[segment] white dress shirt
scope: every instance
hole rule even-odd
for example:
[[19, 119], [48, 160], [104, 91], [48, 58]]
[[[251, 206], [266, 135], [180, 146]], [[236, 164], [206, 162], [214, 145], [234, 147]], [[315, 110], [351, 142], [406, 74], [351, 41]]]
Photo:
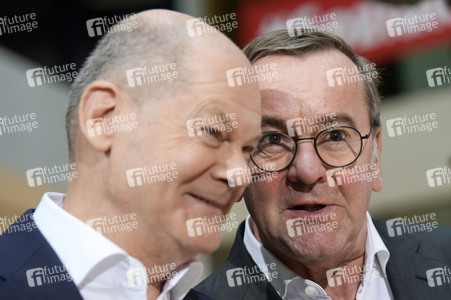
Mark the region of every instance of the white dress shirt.
[[[34, 221], [42, 234], [53, 249], [70, 275], [73, 281], [84, 299], [92, 300], [103, 299], [138, 299], [147, 300], [148, 277], [143, 264], [137, 259], [131, 256], [118, 246], [84, 222], [73, 216], [62, 208], [65, 195], [60, 193], [45, 193], [34, 214]], [[203, 271], [202, 263], [194, 261], [188, 265], [175, 270], [174, 276], [166, 281], [157, 300], [183, 299]], [[142, 281], [131, 281], [128, 271], [133, 270], [141, 270]]]
[[[261, 244], [255, 237], [249, 225], [249, 221], [250, 215], [246, 219], [244, 236], [243, 240], [246, 248], [255, 262], [270, 281], [273, 286], [282, 299], [287, 300], [311, 299], [320, 300], [331, 300], [322, 287], [313, 281], [303, 278], [296, 274], [284, 264]], [[393, 299], [392, 294], [386, 274], [386, 267], [389, 257], [389, 252], [375, 228], [369, 213], [367, 212], [367, 233], [365, 256], [364, 278], [369, 278], [369, 280], [363, 280], [357, 291], [356, 300], [389, 300]], [[277, 275], [276, 279], [267, 274], [268, 267], [270, 263], [275, 263]]]

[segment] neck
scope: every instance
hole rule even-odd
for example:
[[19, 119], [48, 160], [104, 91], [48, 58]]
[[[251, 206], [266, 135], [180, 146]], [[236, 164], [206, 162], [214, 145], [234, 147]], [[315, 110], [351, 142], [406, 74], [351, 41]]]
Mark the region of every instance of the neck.
[[[263, 243], [256, 226], [251, 218], [250, 226], [256, 238], [272, 253], [276, 256], [289, 268], [295, 273], [303, 278], [313, 281], [319, 285], [324, 289], [328, 296], [335, 300], [340, 299], [354, 299], [361, 281], [360, 279], [363, 278], [365, 258], [366, 230], [362, 234], [355, 243], [349, 243], [338, 253], [323, 257], [311, 259], [297, 255], [293, 256], [287, 255], [280, 251], [270, 243]], [[346, 283], [341, 285], [329, 286], [328, 282], [327, 271], [335, 268], [341, 268], [354, 271], [353, 276], [358, 274], [359, 278], [358, 282]]]
[[[195, 255], [190, 256], [175, 243], [168, 239], [164, 234], [153, 231], [149, 233], [145, 228], [152, 228], [150, 220], [142, 220], [131, 212], [128, 212], [112, 205], [108, 195], [103, 194], [99, 189], [89, 189], [80, 187], [92, 186], [92, 181], [89, 185], [85, 182], [79, 181], [75, 183], [71, 182], [68, 187], [66, 196], [63, 203], [63, 209], [84, 222], [94, 219], [102, 218], [101, 230], [103, 235], [131, 256], [137, 259], [143, 264], [148, 277], [147, 299], [155, 299], [160, 295], [166, 280], [173, 277], [175, 269], [193, 259]], [[106, 230], [106, 227], [114, 226], [121, 228], [130, 229], [128, 230]], [[167, 251], [167, 249], [172, 249], [172, 251]]]
[[[279, 259], [294, 272], [302, 277], [302, 278], [311, 280], [320, 285], [325, 291], [328, 296], [335, 300], [342, 299], [354, 299], [361, 282], [361, 278], [363, 278], [365, 258], [365, 251], [352, 255], [329, 258], [330, 259], [314, 260], [302, 260], [294, 261], [288, 258], [279, 255]], [[341, 268], [345, 270], [352, 270], [355, 272], [352, 276], [358, 275], [359, 280], [351, 283], [347, 281], [340, 285], [330, 286], [328, 280], [327, 271], [335, 268]], [[336, 282], [337, 278], [342, 277], [338, 274], [332, 279]]]

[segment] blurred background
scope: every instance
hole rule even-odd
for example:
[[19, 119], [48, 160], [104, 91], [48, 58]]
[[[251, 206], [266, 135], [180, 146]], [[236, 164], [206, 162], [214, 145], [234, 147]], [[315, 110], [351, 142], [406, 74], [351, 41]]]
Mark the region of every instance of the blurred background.
[[[0, 1], [0, 18], [35, 14], [36, 27], [29, 31], [9, 32], [4, 23], [0, 25], [0, 117], [36, 113], [37, 127], [10, 134], [0, 125], [0, 218], [19, 216], [28, 208], [36, 207], [45, 191], [65, 192], [66, 183], [37, 185], [31, 188], [27, 182], [26, 170], [44, 166], [63, 165], [68, 163], [67, 143], [65, 133], [64, 120], [70, 82], [64, 82], [30, 87], [27, 81], [26, 71], [34, 68], [75, 63], [77, 70], [101, 37], [88, 35], [86, 21], [94, 18], [120, 16], [154, 8], [167, 8], [203, 18], [235, 13], [239, 27], [225, 33], [242, 48], [248, 42], [259, 35], [277, 29], [285, 28], [288, 19], [335, 13], [338, 26], [333, 32], [343, 38], [361, 55], [368, 57], [383, 69], [383, 82], [380, 90], [383, 97], [381, 114], [383, 127], [382, 171], [384, 182], [383, 191], [373, 194], [370, 212], [374, 219], [382, 219], [436, 213], [439, 225], [451, 225], [451, 183], [444, 178], [431, 187], [427, 179], [426, 170], [451, 166], [451, 0], [327, 0], [319, 1], [297, 0], [231, 0], [227, 1], [189, 0], [102, 0], [56, 1], [19, 0], [14, 2]], [[386, 122], [391, 119], [417, 116], [436, 113], [437, 129], [390, 137]], [[386, 21], [399, 17], [436, 14], [437, 28], [390, 36]], [[235, 232], [224, 233], [220, 249], [213, 254], [199, 256], [205, 264], [204, 277], [223, 263], [234, 239]], [[233, 206], [240, 222], [248, 215], [243, 201]], [[428, 79], [426, 71], [438, 68], [446, 71], [438, 77]], [[0, 226], [0, 232], [6, 230]]]

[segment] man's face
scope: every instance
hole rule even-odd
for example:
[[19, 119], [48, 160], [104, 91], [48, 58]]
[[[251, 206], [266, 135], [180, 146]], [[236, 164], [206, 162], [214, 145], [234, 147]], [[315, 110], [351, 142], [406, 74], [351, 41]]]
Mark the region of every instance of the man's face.
[[[332, 168], [321, 161], [315, 150], [313, 140], [298, 141], [296, 157], [291, 165], [270, 182], [258, 182], [249, 186], [244, 195], [247, 207], [256, 225], [254, 232], [263, 244], [283, 260], [307, 261], [328, 258], [354, 251], [357, 244], [364, 242], [366, 231], [366, 214], [372, 190], [378, 191], [382, 187], [380, 178], [349, 183], [329, 185], [326, 172]], [[342, 67], [353, 68], [353, 62], [339, 51], [322, 51], [305, 55], [302, 58], [278, 55], [271, 55], [256, 61], [255, 66], [276, 63], [278, 78], [272, 82], [266, 81], [260, 83], [263, 120], [269, 120], [261, 131], [281, 131], [288, 134], [286, 121], [295, 118], [306, 118], [312, 120], [321, 116], [336, 117], [333, 126], [350, 126], [356, 128], [363, 136], [371, 132], [363, 82], [347, 83], [330, 87], [326, 75], [327, 70]], [[357, 161], [344, 169], [372, 164], [373, 135], [368, 139], [363, 141], [363, 150]], [[296, 138], [315, 137], [319, 131], [307, 131]], [[289, 221], [296, 218], [307, 220], [317, 220], [312, 223], [296, 224]], [[380, 140], [380, 129], [376, 135]], [[365, 249], [359, 248], [360, 254]], [[379, 159], [376, 164], [379, 170]], [[306, 126], [313, 127], [313, 123]]]
[[[163, 249], [172, 249], [168, 255], [183, 254], [188, 257], [201, 252], [211, 252], [219, 246], [221, 233], [218, 229], [223, 222], [222, 216], [228, 213], [233, 203], [240, 199], [246, 186], [229, 187], [227, 179], [227, 170], [248, 166], [250, 151], [257, 145], [261, 132], [260, 94], [256, 84], [237, 87], [228, 87], [225, 70], [195, 77], [186, 89], [174, 96], [165, 93], [162, 99], [145, 101], [136, 107], [138, 126], [132, 133], [122, 135], [113, 149], [117, 149], [112, 160], [116, 161], [114, 174], [119, 174], [116, 181], [121, 183], [112, 187], [114, 195], [120, 195], [117, 199], [127, 199], [127, 210], [136, 213], [141, 232], [148, 234], [148, 243], [159, 243]], [[127, 186], [126, 170], [147, 167], [153, 182], [149, 182], [149, 177], [141, 179], [143, 185]], [[191, 219], [202, 218], [205, 225]], [[169, 172], [171, 179], [165, 179]]]

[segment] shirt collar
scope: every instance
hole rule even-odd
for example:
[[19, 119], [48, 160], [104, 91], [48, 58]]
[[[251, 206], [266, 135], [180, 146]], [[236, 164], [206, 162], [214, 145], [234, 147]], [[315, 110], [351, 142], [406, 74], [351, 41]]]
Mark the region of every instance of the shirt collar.
[[382, 240], [374, 225], [371, 217], [369, 213], [370, 212], [366, 212], [367, 220], [367, 233], [365, 257], [365, 261], [366, 271], [374, 262], [379, 263], [383, 273], [385, 277], [387, 277], [386, 270], [386, 266], [389, 260], [390, 254], [386, 246]]
[[[131, 268], [136, 267], [144, 269], [144, 265], [110, 240], [95, 230], [87, 224], [61, 208], [64, 201], [65, 194], [49, 192], [44, 194], [34, 214], [34, 221], [42, 234], [53, 249], [71, 276], [78, 289], [82, 288], [90, 278], [90, 274], [96, 274], [114, 266], [119, 266], [125, 274]], [[201, 262], [194, 260], [176, 269], [176, 275], [166, 282], [158, 299], [182, 299], [188, 292], [202, 273], [203, 267]]]
[[128, 255], [125, 251], [108, 239], [96, 231], [84, 222], [62, 209], [65, 194], [49, 192], [44, 194], [34, 214], [34, 218], [37, 226], [50, 245], [56, 253], [66, 269], [70, 274], [75, 284], [79, 287], [91, 271], [102, 261], [112, 256], [118, 256], [118, 261], [126, 259]]
[[[250, 227], [249, 223], [250, 215], [247, 216], [245, 223], [245, 230], [243, 240], [245, 247], [257, 265], [263, 272], [267, 278], [270, 278], [266, 271], [268, 268], [264, 267], [272, 262], [276, 262], [276, 271], [279, 277], [275, 278], [272, 278], [271, 283], [275, 289], [283, 299], [287, 291], [287, 287], [292, 281], [301, 279], [300, 283], [305, 289], [309, 285], [317, 285], [314, 282], [307, 279], [304, 279], [291, 270], [268, 250], [256, 239]], [[367, 233], [365, 259], [365, 270], [370, 270], [369, 265], [370, 267], [373, 263], [380, 264], [382, 271], [386, 277], [386, 267], [389, 257], [389, 252], [382, 240], [373, 223], [370, 214], [366, 211], [367, 221]], [[317, 296], [325, 296], [325, 293]]]

